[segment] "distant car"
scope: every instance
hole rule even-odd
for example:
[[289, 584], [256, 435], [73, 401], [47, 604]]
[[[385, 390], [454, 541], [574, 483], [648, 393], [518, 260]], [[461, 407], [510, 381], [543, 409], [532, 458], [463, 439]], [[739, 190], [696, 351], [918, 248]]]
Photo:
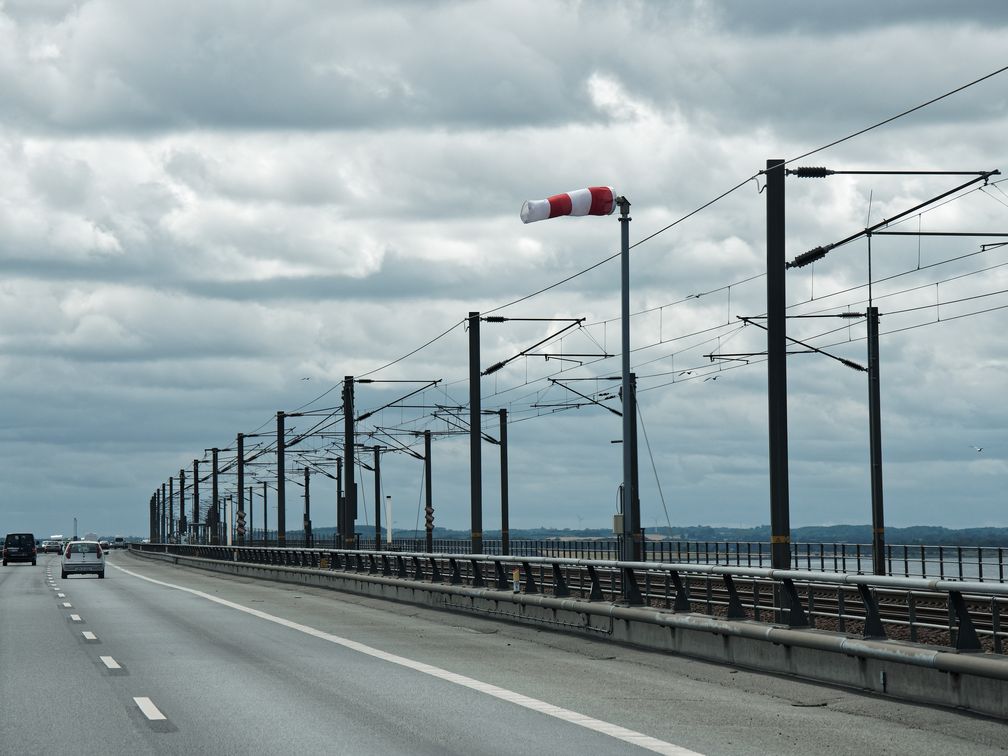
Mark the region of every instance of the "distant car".
[[45, 553], [58, 553], [62, 550], [60, 542], [49, 540], [45, 540], [47, 541], [43, 541], [43, 549]]
[[61, 577], [65, 579], [70, 574], [86, 574], [90, 573], [97, 574], [100, 579], [105, 577], [105, 553], [98, 541], [74, 541], [67, 545], [62, 555], [61, 562]]
[[114, 547], [120, 549], [126, 548], [126, 543], [124, 537], [120, 536], [116, 536], [113, 540]]
[[110, 542], [106, 540], [99, 540], [99, 544], [106, 553], [111, 550]]
[[2, 566], [7, 566], [8, 562], [26, 562], [30, 561], [33, 566], [37, 564], [37, 548], [33, 533], [10, 533], [6, 535], [2, 553]]

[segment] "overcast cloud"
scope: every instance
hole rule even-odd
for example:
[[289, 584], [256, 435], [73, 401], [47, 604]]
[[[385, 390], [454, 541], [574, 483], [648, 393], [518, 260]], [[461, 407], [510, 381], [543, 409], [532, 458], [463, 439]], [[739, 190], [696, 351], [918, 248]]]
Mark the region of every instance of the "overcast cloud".
[[[0, 531], [69, 532], [78, 516], [81, 532], [147, 534], [147, 503], [155, 488], [214, 446], [231, 447], [237, 433], [274, 432], [276, 410], [298, 410], [348, 375], [364, 375], [410, 352], [476, 311], [487, 312], [580, 271], [617, 251], [620, 230], [614, 217], [520, 224], [521, 201], [593, 184], [612, 184], [633, 203], [631, 241], [641, 240], [760, 170], [768, 158], [793, 158], [1003, 67], [1008, 8], [1003, 2], [710, 3], [706, 2], [173, 2], [8, 0], [0, 2], [0, 361], [4, 423], [0, 432]], [[671, 523], [745, 525], [768, 523], [766, 371], [762, 361], [710, 360], [708, 354], [761, 352], [766, 338], [736, 318], [765, 312], [765, 201], [757, 181], [634, 249], [632, 277], [633, 343], [643, 420]], [[993, 239], [874, 237], [872, 279], [882, 318], [882, 395], [887, 523], [1003, 527], [1008, 454], [1005, 390], [1008, 247], [966, 256]], [[595, 364], [522, 357], [482, 382], [483, 407], [510, 409], [511, 527], [607, 527], [620, 481], [619, 420], [598, 407], [553, 411], [578, 398], [545, 378], [605, 376], [619, 372], [618, 266], [612, 262], [499, 313], [511, 317], [585, 318], [586, 325], [540, 351], [615, 355]], [[870, 521], [866, 379], [829, 358], [802, 353], [789, 358], [792, 525]], [[1007, 169], [1008, 72], [805, 161], [841, 169]], [[958, 177], [837, 176], [825, 181], [788, 179], [788, 256], [847, 235], [964, 182]], [[787, 276], [792, 315], [866, 307], [866, 247], [861, 240]], [[467, 404], [466, 334], [460, 325], [430, 346], [370, 377], [443, 380], [411, 404]], [[973, 191], [902, 225], [901, 229], [1008, 232], [1008, 182]], [[466, 436], [438, 436], [432, 453], [438, 525], [468, 528], [468, 448]], [[396, 527], [414, 528], [421, 499], [419, 462], [401, 453], [383, 458], [384, 493], [394, 496]], [[789, 332], [847, 359], [865, 363], [864, 323], [790, 320]], [[483, 324], [483, 367], [521, 352], [559, 326], [543, 323]], [[453, 427], [416, 408], [393, 408], [358, 426], [443, 431]], [[644, 438], [640, 460], [644, 526], [667, 524]], [[497, 447], [484, 447], [484, 529], [499, 528]], [[318, 475], [311, 490], [315, 526], [335, 524], [334, 483]], [[402, 384], [358, 386], [358, 410], [377, 408], [408, 390]], [[298, 459], [290, 454], [287, 527], [301, 527]], [[372, 481], [366, 476], [361, 505], [371, 519]], [[338, 406], [338, 388], [306, 409]], [[614, 384], [570, 384], [593, 396]], [[289, 421], [304, 431], [317, 417]]]

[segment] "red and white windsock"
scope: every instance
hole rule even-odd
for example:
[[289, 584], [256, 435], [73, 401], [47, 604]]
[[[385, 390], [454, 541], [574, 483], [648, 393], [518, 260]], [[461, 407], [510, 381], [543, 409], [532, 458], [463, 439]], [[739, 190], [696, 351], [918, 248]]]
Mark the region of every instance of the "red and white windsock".
[[612, 187], [600, 187], [590, 187], [552, 196], [542, 200], [528, 200], [523, 204], [520, 215], [523, 222], [528, 223], [565, 215], [581, 216], [588, 215], [609, 215], [616, 209], [616, 193]]

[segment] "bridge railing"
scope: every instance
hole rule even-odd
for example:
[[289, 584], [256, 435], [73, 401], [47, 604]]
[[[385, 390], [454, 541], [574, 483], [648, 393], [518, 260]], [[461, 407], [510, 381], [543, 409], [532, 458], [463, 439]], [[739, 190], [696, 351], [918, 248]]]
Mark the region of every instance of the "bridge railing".
[[[1005, 582], [1008, 548], [988, 546], [886, 544], [885, 553], [886, 573], [897, 576], [985, 582]], [[645, 542], [644, 559], [649, 561], [755, 567], [770, 567], [770, 544], [760, 541], [710, 541], [664, 540]], [[873, 571], [872, 544], [809, 542], [791, 543], [791, 563], [795, 568], [821, 571], [867, 573]], [[620, 555], [619, 540], [613, 539], [519, 539], [510, 541], [510, 555], [617, 560]], [[458, 539], [434, 539], [432, 551], [437, 553], [469, 554], [471, 541]], [[425, 551], [425, 540], [421, 538], [395, 538], [391, 544], [381, 543], [388, 551]], [[317, 538], [310, 544], [299, 538], [287, 536], [286, 545], [291, 548], [338, 548], [334, 537]], [[248, 539], [248, 545], [277, 546], [276, 533], [263, 535], [260, 530], [255, 539]], [[501, 555], [501, 540], [484, 539], [483, 545], [484, 554]], [[358, 546], [366, 550], [374, 550], [374, 538], [358, 536]]]
[[133, 544], [134, 549], [223, 561], [360, 574], [428, 583], [593, 601], [703, 614], [717, 618], [783, 624], [793, 628], [813, 627], [873, 639], [889, 639], [950, 646], [960, 651], [1003, 653], [1008, 629], [1002, 629], [1002, 617], [1008, 607], [1008, 585], [1002, 583], [867, 575], [801, 570], [776, 570], [764, 567], [651, 561], [639, 562], [525, 554], [506, 556], [487, 554], [346, 550], [328, 548]]

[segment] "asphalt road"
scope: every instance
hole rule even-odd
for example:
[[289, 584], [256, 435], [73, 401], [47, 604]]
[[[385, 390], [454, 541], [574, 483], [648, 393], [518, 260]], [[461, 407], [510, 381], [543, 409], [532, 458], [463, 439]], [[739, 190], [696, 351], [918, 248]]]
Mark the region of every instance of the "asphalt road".
[[1004, 723], [612, 645], [608, 643], [314, 589], [224, 577], [113, 552], [103, 581], [89, 575], [60, 579], [57, 556], [40, 556], [38, 566], [12, 565], [0, 570], [0, 752], [31, 754], [207, 753], [558, 754], [687, 753], [738, 754], [992, 753], [1008, 746]]

